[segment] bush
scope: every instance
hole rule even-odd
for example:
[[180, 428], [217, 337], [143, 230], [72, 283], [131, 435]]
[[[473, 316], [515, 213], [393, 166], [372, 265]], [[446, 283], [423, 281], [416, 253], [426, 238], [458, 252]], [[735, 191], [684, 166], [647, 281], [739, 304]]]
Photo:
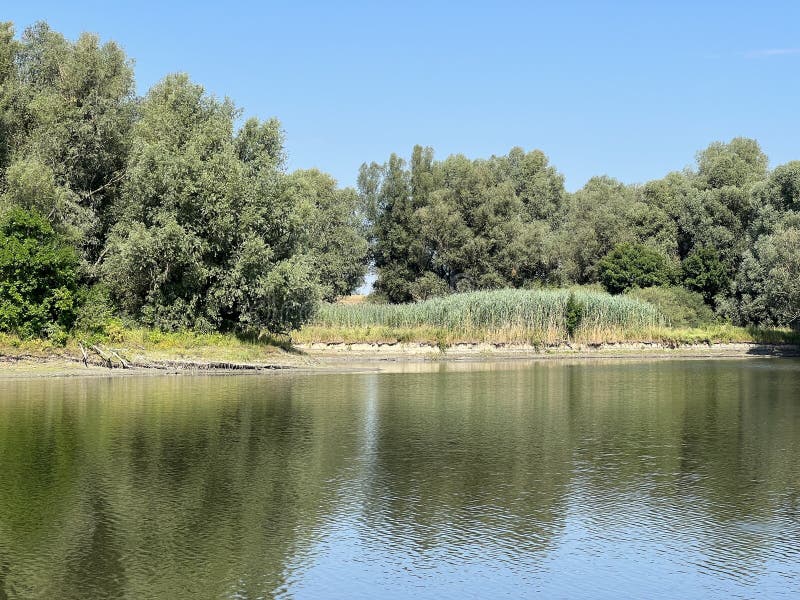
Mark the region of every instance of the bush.
[[81, 295], [75, 323], [75, 329], [83, 333], [92, 334], [105, 334], [105, 329], [115, 318], [115, 312], [112, 300], [108, 288], [102, 285], [96, 285], [88, 289], [84, 289]]
[[703, 296], [699, 293], [677, 286], [669, 287], [652, 287], [644, 289], [634, 289], [629, 291], [627, 295], [647, 302], [657, 307], [669, 320], [672, 327], [696, 327], [715, 322], [717, 319], [710, 307], [705, 304]]
[[15, 333], [24, 338], [42, 335], [48, 333], [60, 344], [63, 331], [71, 329], [75, 316], [78, 259], [75, 250], [63, 241], [48, 222], [37, 213], [13, 207], [0, 218], [0, 330]]
[[567, 332], [570, 337], [574, 337], [575, 333], [579, 327], [583, 312], [583, 305], [575, 299], [575, 293], [570, 293], [565, 310], [566, 314], [565, 319]]
[[638, 244], [623, 243], [618, 245], [598, 262], [600, 280], [604, 287], [612, 294], [619, 294], [635, 287], [644, 288], [655, 286], [663, 286], [671, 284], [673, 280], [673, 270], [669, 260], [663, 253], [649, 246]]
[[410, 291], [412, 298], [416, 301], [426, 300], [435, 297], [449, 295], [451, 291], [447, 283], [441, 278], [431, 272], [426, 272], [423, 276], [414, 281], [410, 286]]

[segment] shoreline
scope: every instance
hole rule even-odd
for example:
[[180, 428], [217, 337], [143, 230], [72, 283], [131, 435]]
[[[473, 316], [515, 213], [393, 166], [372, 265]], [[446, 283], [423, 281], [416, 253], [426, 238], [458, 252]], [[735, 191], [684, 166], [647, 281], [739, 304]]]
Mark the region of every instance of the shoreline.
[[586, 344], [556, 344], [547, 346], [507, 343], [456, 343], [445, 348], [429, 343], [390, 342], [376, 343], [315, 343], [296, 344], [295, 351], [273, 355], [269, 362], [241, 362], [196, 360], [179, 357], [130, 363], [127, 368], [106, 366], [95, 360], [90, 360], [88, 366], [83, 365], [80, 357], [61, 353], [37, 355], [27, 354], [11, 355], [0, 352], [0, 379], [41, 378], [152, 376], [163, 375], [226, 375], [300, 373], [389, 372], [402, 365], [416, 364], [491, 363], [548, 360], [561, 361], [600, 359], [637, 360], [668, 359], [736, 359], [778, 357], [800, 357], [800, 344], [770, 344], [749, 342], [677, 344], [667, 344], [660, 342], [617, 342]]
[[672, 343], [649, 341], [641, 342], [563, 343], [540, 345], [522, 343], [458, 342], [441, 349], [437, 344], [421, 342], [317, 342], [296, 344], [296, 349], [313, 356], [373, 356], [377, 358], [388, 356], [415, 357], [437, 357], [441, 360], [474, 356], [485, 357], [512, 358], [516, 357], [527, 358], [591, 356], [606, 356], [610, 353], [637, 354], [652, 352], [660, 354], [669, 353], [673, 355], [702, 353], [709, 354], [776, 356], [800, 356], [800, 345], [751, 342]]

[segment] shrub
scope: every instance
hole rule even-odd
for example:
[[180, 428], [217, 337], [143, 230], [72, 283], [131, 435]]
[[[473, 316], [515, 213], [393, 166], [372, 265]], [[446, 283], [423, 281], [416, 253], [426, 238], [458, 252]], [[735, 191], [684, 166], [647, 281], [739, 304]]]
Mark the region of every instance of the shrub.
[[581, 320], [583, 312], [583, 305], [575, 299], [575, 293], [570, 293], [565, 309], [566, 315], [565, 319], [567, 332], [570, 337], [574, 337]]
[[438, 296], [443, 296], [448, 295], [451, 291], [447, 283], [432, 272], [426, 272], [423, 276], [414, 281], [410, 286], [410, 294], [415, 301], [424, 300]]
[[669, 320], [671, 325], [675, 327], [697, 327], [717, 321], [712, 309], [706, 304], [701, 294], [678, 286], [669, 287], [652, 287], [644, 289], [634, 289], [629, 291], [627, 295], [634, 298], [645, 301], [657, 307]]
[[[0, 219], [0, 330], [15, 333], [23, 337], [39, 336], [49, 331], [60, 341], [59, 330], [68, 330], [74, 321], [75, 315], [76, 272], [78, 260], [75, 250], [64, 242], [47, 221], [37, 213], [13, 207]], [[53, 323], [59, 328], [47, 327]]]
[[662, 286], [671, 284], [673, 279], [673, 270], [668, 257], [656, 249], [645, 245], [624, 243], [618, 245], [598, 262], [600, 280], [606, 290], [614, 294], [622, 293], [635, 287], [644, 288], [655, 286]]
[[75, 329], [83, 333], [105, 335], [107, 326], [115, 320], [115, 311], [108, 288], [103, 285], [99, 284], [86, 289], [82, 292], [75, 322]]

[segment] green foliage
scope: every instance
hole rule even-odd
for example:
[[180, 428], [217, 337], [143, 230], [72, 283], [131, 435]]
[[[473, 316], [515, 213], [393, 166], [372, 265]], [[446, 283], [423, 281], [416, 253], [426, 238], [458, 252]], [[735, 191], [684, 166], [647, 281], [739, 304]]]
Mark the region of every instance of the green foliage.
[[727, 266], [721, 260], [719, 254], [714, 248], [698, 247], [693, 250], [683, 261], [681, 265], [681, 277], [683, 285], [690, 290], [701, 293], [706, 303], [712, 305], [716, 296], [722, 291], [727, 289], [730, 279]]
[[77, 278], [88, 288], [101, 280], [108, 295], [102, 302], [91, 292], [83, 304], [80, 327], [93, 331], [101, 330], [112, 314], [160, 329], [233, 330], [241, 332], [261, 327], [280, 333], [303, 322], [321, 295], [330, 299], [352, 292], [364, 276], [367, 249], [361, 203], [353, 190], [340, 190], [333, 179], [316, 171], [285, 174], [284, 134], [277, 119], [249, 119], [235, 132], [240, 112], [230, 100], [217, 100], [183, 75], [170, 75], [153, 87], [142, 100], [134, 97], [132, 64], [116, 44], [85, 33], [73, 43], [44, 23], [36, 23], [15, 40], [12, 24], [0, 24], [0, 214], [15, 206], [45, 215], [56, 233], [76, 248], [82, 260]]
[[0, 219], [0, 331], [13, 332], [23, 337], [47, 334], [60, 344], [63, 340], [63, 331], [71, 327], [75, 314], [75, 306], [77, 257], [72, 248], [66, 245], [46, 220], [37, 214], [18, 208], [12, 208]]
[[[236, 130], [242, 112], [229, 100], [215, 98], [184, 75], [169, 75], [141, 98], [135, 98], [132, 63], [118, 45], [87, 33], [72, 42], [42, 22], [27, 28], [17, 40], [11, 23], [0, 23], [0, 216], [20, 210], [43, 216], [51, 228], [47, 243], [65, 253], [71, 245], [78, 260], [66, 296], [23, 316], [20, 298], [2, 297], [5, 325], [62, 341], [75, 304], [74, 290], [103, 284], [103, 300], [92, 290], [80, 304], [79, 327], [94, 331], [117, 318], [165, 330], [232, 331], [254, 335], [261, 329], [285, 333], [310, 317], [319, 298], [332, 301], [357, 289], [371, 260], [378, 274], [374, 294], [391, 302], [411, 302], [477, 290], [602, 283], [610, 291], [670, 284], [676, 276], [720, 313], [744, 324], [797, 324], [793, 231], [800, 229], [800, 160], [769, 170], [767, 158], [755, 140], [743, 138], [713, 143], [697, 154], [696, 166], [641, 186], [625, 185], [609, 177], [594, 177], [573, 195], [565, 192], [563, 179], [542, 151], [513, 148], [506, 155], [474, 160], [459, 154], [435, 161], [433, 149], [415, 145], [408, 162], [393, 153], [385, 164], [362, 165], [357, 190], [339, 188], [332, 178], [316, 170], [285, 173], [284, 133], [278, 119], [248, 119]], [[0, 284], [18, 290], [21, 283], [3, 280]], [[671, 266], [681, 260], [680, 275]]]
[[658, 308], [666, 317], [671, 327], [699, 327], [714, 323], [717, 319], [712, 310], [705, 302], [702, 294], [677, 286], [638, 288], [629, 290], [626, 295], [649, 303]]
[[332, 301], [338, 297], [350, 294], [361, 284], [366, 270], [368, 245], [357, 216], [358, 197], [353, 189], [338, 189], [333, 178], [317, 170], [299, 170], [286, 177], [282, 200], [295, 208], [300, 245], [310, 256], [314, 272], [321, 286], [321, 294], [325, 300]]
[[79, 295], [74, 328], [77, 332], [88, 334], [97, 334], [106, 335], [108, 327], [113, 327], [119, 322], [115, 313], [115, 308], [108, 287], [98, 284], [82, 291]]
[[759, 237], [752, 250], [747, 252], [734, 281], [734, 294], [731, 300], [722, 307], [728, 315], [741, 324], [754, 324], [766, 327], [787, 327], [800, 328], [800, 228], [794, 227], [779, 228], [775, 233]]
[[410, 292], [414, 301], [426, 300], [434, 297], [447, 295], [452, 292], [446, 281], [431, 272], [427, 272], [413, 282], [410, 287]]
[[563, 226], [559, 233], [559, 248], [568, 281], [582, 284], [599, 281], [599, 261], [619, 244], [645, 244], [659, 249], [666, 255], [674, 255], [676, 251], [676, 234], [674, 225], [665, 211], [657, 205], [647, 203], [644, 198], [640, 199], [638, 190], [608, 177], [594, 177], [580, 190], [570, 197]]
[[363, 165], [359, 177], [359, 188], [364, 215], [372, 226], [373, 254], [378, 271], [377, 290], [393, 302], [404, 302], [433, 294], [505, 287], [521, 287], [531, 282], [548, 280], [554, 275], [555, 263], [553, 227], [559, 222], [564, 193], [562, 176], [550, 165], [541, 150], [527, 153], [516, 147], [506, 156], [474, 161], [457, 154], [437, 163], [431, 149], [418, 146], [413, 149], [410, 166], [394, 154], [385, 165]]
[[108, 238], [102, 276], [115, 302], [127, 316], [150, 326], [167, 330], [285, 332], [300, 325], [311, 313], [321, 294], [330, 299], [351, 292], [364, 275], [367, 245], [355, 216], [357, 200], [353, 190], [338, 190], [333, 179], [317, 171], [301, 171], [286, 177], [279, 169], [282, 161], [281, 135], [278, 123], [249, 120], [236, 136], [233, 129], [238, 112], [229, 100], [218, 101], [182, 74], [168, 77], [152, 89], [140, 107], [140, 118], [135, 127], [127, 177], [117, 211], [119, 221]]
[[[419, 227], [414, 215], [410, 176], [405, 167], [405, 161], [393, 154], [385, 166], [373, 168], [373, 183], [378, 185], [370, 211], [374, 212], [375, 246], [372, 253], [379, 273], [379, 278], [375, 285], [376, 289], [394, 303], [411, 300], [410, 283], [423, 272], [424, 251], [418, 236]], [[362, 166], [362, 180], [367, 177], [364, 166]], [[362, 194], [368, 193], [362, 189]]]
[[618, 294], [635, 287], [643, 288], [662, 285], [669, 285], [673, 279], [673, 269], [668, 258], [663, 254], [654, 248], [639, 244], [622, 243], [618, 245], [599, 262], [599, 278], [605, 289], [614, 294]]
[[768, 184], [770, 192], [767, 197], [767, 201], [773, 201], [779, 209], [800, 211], [800, 161], [792, 161], [784, 165], [781, 165], [775, 168], [769, 177]]
[[567, 333], [570, 337], [574, 337], [582, 319], [584, 309], [582, 304], [576, 300], [574, 293], [570, 293], [565, 310], [565, 321]]
[[0, 106], [7, 137], [8, 163], [15, 166], [8, 173], [8, 199], [26, 208], [40, 210], [57, 230], [69, 234], [86, 259], [93, 262], [99, 256], [109, 223], [109, 210], [117, 195], [126, 164], [131, 128], [135, 115], [135, 108], [132, 66], [122, 50], [113, 42], [100, 43], [96, 35], [82, 34], [74, 44], [42, 22], [24, 30], [21, 41], [13, 45], [3, 44], [4, 54], [10, 53], [12, 69], [6, 71], [6, 80], [0, 88]]
[[264, 278], [259, 278], [252, 282], [245, 291], [245, 299], [239, 319], [245, 330], [256, 331], [265, 330], [275, 333], [285, 333], [298, 328], [312, 317], [318, 306], [320, 289], [309, 260], [303, 256], [295, 256], [287, 260], [279, 262]]
[[742, 187], [749, 183], [766, 178], [768, 160], [755, 140], [739, 137], [726, 144], [718, 142], [712, 144], [697, 155], [698, 175], [705, 185], [711, 188], [722, 188], [727, 186]]

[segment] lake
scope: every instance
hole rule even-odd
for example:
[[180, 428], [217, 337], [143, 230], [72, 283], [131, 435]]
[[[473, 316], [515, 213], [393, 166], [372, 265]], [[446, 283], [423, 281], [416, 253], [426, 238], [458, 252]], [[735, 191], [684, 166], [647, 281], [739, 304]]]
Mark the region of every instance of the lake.
[[800, 361], [793, 359], [613, 361], [609, 360], [417, 364], [399, 365], [396, 372], [0, 380], [0, 599], [407, 598], [800, 598]]

